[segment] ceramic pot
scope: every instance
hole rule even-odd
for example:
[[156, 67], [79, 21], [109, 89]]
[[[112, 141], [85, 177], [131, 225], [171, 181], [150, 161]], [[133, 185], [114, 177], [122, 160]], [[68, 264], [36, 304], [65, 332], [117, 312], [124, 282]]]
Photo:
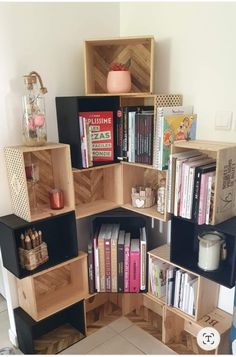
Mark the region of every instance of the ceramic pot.
[[126, 93], [130, 92], [131, 88], [131, 76], [129, 71], [109, 71], [107, 79], [107, 87], [108, 93]]

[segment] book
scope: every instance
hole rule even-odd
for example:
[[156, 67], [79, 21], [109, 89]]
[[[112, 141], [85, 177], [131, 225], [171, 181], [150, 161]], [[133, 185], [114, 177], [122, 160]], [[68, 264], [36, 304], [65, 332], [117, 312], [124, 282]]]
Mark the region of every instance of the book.
[[98, 231], [97, 231], [94, 236], [93, 241], [93, 245], [94, 261], [94, 265], [95, 283], [95, 288], [97, 292], [100, 292], [100, 278], [99, 265], [99, 261], [98, 244]]
[[102, 224], [99, 232], [98, 239], [98, 250], [99, 266], [99, 270], [100, 288], [100, 292], [104, 292], [106, 291], [105, 276], [105, 256], [104, 243], [107, 226], [106, 224]]
[[[196, 134], [196, 122], [197, 121], [193, 122], [192, 117], [187, 128], [187, 118], [184, 122], [184, 114], [193, 115], [193, 106], [175, 106], [171, 107], [161, 107], [157, 108], [156, 140], [155, 138], [157, 149], [156, 147], [157, 152], [155, 155], [155, 160], [153, 163], [154, 167], [160, 170], [167, 169], [168, 167], [168, 160], [170, 152], [170, 147], [172, 143], [176, 140], [184, 140], [180, 138], [180, 132], [182, 131], [186, 137], [185, 138], [186, 140], [188, 136], [195, 138]], [[181, 116], [182, 114], [182, 118], [178, 117], [176, 119], [172, 119], [176, 116]], [[168, 121], [168, 116], [172, 117]], [[191, 122], [192, 121], [192, 125], [190, 128]]]
[[113, 292], [117, 292], [117, 244], [118, 240], [120, 224], [113, 224], [111, 238], [111, 291]]
[[104, 249], [105, 267], [105, 290], [106, 292], [110, 292], [111, 290], [111, 240], [112, 228], [112, 224], [107, 224], [106, 226], [106, 230], [104, 236]]
[[129, 277], [130, 269], [130, 249], [131, 237], [130, 233], [125, 233], [124, 252], [124, 292], [129, 292], [130, 290], [130, 275]]
[[125, 232], [124, 230], [120, 230], [119, 232], [117, 248], [117, 278], [118, 292], [124, 292], [124, 248], [125, 236]]
[[193, 278], [189, 283], [189, 295], [188, 300], [187, 313], [192, 316], [194, 316], [196, 311], [196, 302], [197, 292], [198, 280], [197, 278]]
[[213, 172], [209, 177], [208, 179], [207, 190], [207, 194], [206, 213], [206, 224], [211, 224], [212, 222], [213, 207], [214, 201], [215, 182], [216, 177], [215, 174], [217, 173]]
[[116, 158], [119, 160], [123, 160], [123, 117], [121, 108], [120, 107], [117, 111], [116, 126]]
[[182, 168], [181, 181], [180, 205], [180, 210], [179, 215], [184, 218], [188, 218], [191, 214], [191, 211], [189, 206], [191, 206], [190, 200], [192, 200], [193, 188], [193, 179], [192, 170], [194, 173], [194, 168], [201, 165], [210, 163], [214, 161], [213, 159], [206, 157], [208, 156], [204, 154], [193, 158], [190, 158], [183, 162]]
[[214, 162], [207, 165], [200, 166], [195, 169], [194, 184], [193, 196], [192, 211], [192, 217], [196, 223], [198, 221], [199, 201], [200, 195], [201, 175], [204, 173], [215, 171], [216, 165]]
[[88, 275], [89, 289], [89, 293], [92, 294], [95, 292], [95, 279], [94, 264], [93, 247], [91, 240], [88, 244]]
[[174, 283], [174, 268], [175, 267], [171, 266], [167, 269], [166, 274], [166, 302], [168, 306], [171, 306], [172, 304], [172, 298]]
[[128, 161], [131, 162], [135, 162], [135, 119], [136, 111], [130, 111], [128, 114], [128, 156]]
[[147, 276], [146, 270], [146, 266], [147, 262], [146, 258], [147, 252], [147, 242], [146, 233], [146, 229], [147, 228], [144, 227], [140, 228], [140, 290], [142, 291], [146, 290], [146, 274]]
[[200, 154], [197, 150], [190, 150], [180, 153], [178, 153], [170, 154], [169, 159], [168, 169], [167, 180], [167, 212], [172, 213], [173, 213], [174, 209], [174, 190], [175, 184], [176, 164], [176, 160], [182, 158], [187, 158], [197, 156], [201, 155]]
[[170, 147], [175, 141], [184, 140], [192, 140], [196, 138], [197, 114], [178, 114], [176, 115], [165, 115], [162, 120], [163, 120], [163, 125], [161, 137], [161, 156], [162, 154], [161, 160], [162, 170], [168, 169], [168, 163], [170, 152]]
[[140, 289], [140, 243], [139, 239], [131, 239], [130, 252], [130, 292], [133, 293], [138, 293]]
[[200, 190], [199, 204], [198, 213], [198, 224], [200, 225], [205, 223], [206, 221], [206, 211], [208, 187], [208, 181], [209, 177], [213, 175], [213, 171], [211, 172], [202, 173], [201, 177]]
[[114, 126], [113, 111], [89, 111], [87, 112], [80, 112], [80, 117], [85, 118], [85, 121], [89, 126], [91, 130], [92, 154], [92, 158], [93, 162], [105, 162], [114, 161], [114, 132], [113, 128]]

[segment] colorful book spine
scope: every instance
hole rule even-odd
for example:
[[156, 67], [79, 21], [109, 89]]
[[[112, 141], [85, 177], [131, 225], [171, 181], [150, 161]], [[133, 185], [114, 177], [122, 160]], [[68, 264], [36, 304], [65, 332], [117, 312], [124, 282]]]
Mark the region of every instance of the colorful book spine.
[[122, 111], [119, 109], [117, 112], [116, 132], [116, 147], [117, 159], [119, 160], [123, 160], [123, 124], [123, 118]]
[[140, 228], [140, 290], [142, 291], [146, 290], [146, 268], [147, 260], [146, 262], [147, 250], [147, 249], [146, 230], [146, 229], [147, 228], [144, 227]]
[[118, 239], [117, 252], [117, 276], [118, 292], [124, 292], [124, 247], [125, 231], [121, 230], [120, 230]]
[[98, 232], [96, 232], [94, 237], [93, 240], [93, 246], [94, 258], [94, 262], [95, 280], [95, 288], [97, 292], [100, 292], [100, 278], [99, 265], [99, 261], [98, 244]]
[[119, 224], [113, 224], [111, 239], [111, 291], [113, 292], [117, 292], [117, 245], [119, 233]]
[[129, 275], [130, 269], [130, 233], [126, 233], [125, 235], [124, 252], [124, 292], [130, 292], [130, 279]]
[[138, 293], [140, 288], [140, 252], [139, 239], [133, 239], [131, 240], [130, 257], [130, 292], [133, 293]]
[[89, 289], [89, 293], [92, 294], [95, 292], [95, 279], [94, 264], [93, 247], [92, 242], [89, 242], [88, 247], [88, 273]]
[[211, 220], [213, 211], [214, 198], [215, 180], [216, 176], [215, 175], [215, 171], [213, 174], [209, 176], [208, 180], [207, 193], [207, 198], [206, 215], [206, 224], [211, 224]]
[[213, 174], [210, 172], [208, 173], [203, 173], [201, 178], [200, 191], [199, 203], [198, 220], [198, 224], [200, 225], [205, 223], [206, 219], [206, 211], [207, 199], [208, 185], [208, 181], [209, 177]]
[[106, 228], [106, 226], [107, 225], [103, 224], [100, 229], [100, 231], [98, 237], [98, 246], [99, 264], [99, 270], [100, 288], [100, 292], [104, 292], [106, 291], [105, 282], [105, 258], [104, 243]]
[[110, 292], [111, 290], [111, 238], [112, 226], [111, 224], [107, 224], [106, 229], [104, 240], [104, 245], [105, 263], [105, 288], [106, 292]]

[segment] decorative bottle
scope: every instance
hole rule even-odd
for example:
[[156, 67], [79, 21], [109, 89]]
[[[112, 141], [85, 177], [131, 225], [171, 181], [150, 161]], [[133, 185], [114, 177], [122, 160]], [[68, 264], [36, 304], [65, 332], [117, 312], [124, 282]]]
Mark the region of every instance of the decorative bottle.
[[[45, 108], [44, 95], [48, 90], [44, 87], [43, 87], [41, 78], [36, 72], [32, 72], [28, 75], [24, 76], [25, 86], [26, 92], [22, 99], [23, 109], [22, 130], [23, 140], [24, 145], [29, 146], [41, 146], [46, 144], [47, 140], [47, 135], [45, 115]], [[37, 78], [41, 86], [42, 87], [38, 87]]]

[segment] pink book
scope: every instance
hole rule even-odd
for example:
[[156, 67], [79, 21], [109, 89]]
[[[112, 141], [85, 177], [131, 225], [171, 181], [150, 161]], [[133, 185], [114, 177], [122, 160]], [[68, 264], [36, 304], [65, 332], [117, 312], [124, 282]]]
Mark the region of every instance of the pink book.
[[140, 244], [139, 239], [132, 239], [131, 241], [130, 254], [130, 292], [133, 293], [138, 293], [140, 290]]
[[126, 233], [125, 236], [124, 256], [124, 292], [130, 292], [130, 275], [129, 277], [130, 271], [130, 233]]
[[206, 215], [207, 196], [208, 184], [208, 179], [212, 174], [212, 172], [206, 172], [208, 173], [204, 173], [201, 175], [200, 192], [199, 203], [198, 220], [198, 224], [200, 225], [205, 223]]

